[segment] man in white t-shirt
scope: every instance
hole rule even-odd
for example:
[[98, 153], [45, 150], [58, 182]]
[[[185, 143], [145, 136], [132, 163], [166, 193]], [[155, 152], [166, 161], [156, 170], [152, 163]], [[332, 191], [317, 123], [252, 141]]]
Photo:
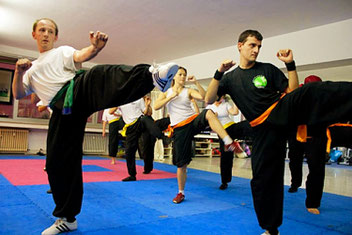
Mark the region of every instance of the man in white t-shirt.
[[136, 175], [137, 175], [135, 159], [135, 155], [138, 148], [139, 140], [143, 134], [147, 134], [147, 136], [143, 136], [144, 138], [144, 142], [149, 142], [149, 144], [144, 145], [140, 152], [144, 159], [145, 168], [144, 174], [149, 174], [152, 170], [152, 162], [154, 158], [154, 152], [153, 152], [155, 141], [146, 141], [146, 139], [151, 138], [157, 138], [169, 143], [170, 139], [164, 135], [160, 129], [153, 120], [148, 117], [148, 112], [151, 112], [150, 99], [146, 99], [140, 98], [139, 100], [123, 105], [119, 107], [122, 113], [122, 117], [126, 125], [126, 162], [129, 176], [123, 179], [124, 182], [131, 181], [136, 181]]
[[41, 234], [55, 234], [77, 229], [77, 222], [75, 218], [81, 211], [83, 192], [82, 169], [82, 146], [86, 122], [87, 118], [96, 111], [125, 104], [136, 100], [152, 90], [155, 86], [164, 91], [169, 87], [173, 77], [179, 67], [173, 63], [160, 66], [153, 66], [141, 64], [135, 66], [117, 65], [101, 65], [95, 66], [89, 70], [78, 74], [75, 73], [82, 67], [82, 63], [95, 57], [105, 46], [109, 35], [98, 31], [89, 33], [90, 45], [80, 50], [67, 46], [53, 47], [58, 38], [58, 27], [52, 19], [43, 18], [36, 21], [33, 26], [32, 37], [36, 42], [40, 54], [37, 60], [32, 62], [27, 59], [21, 59], [17, 60], [12, 88], [14, 96], [17, 100], [34, 92], [43, 101], [43, 105], [49, 105], [53, 111], [49, 126], [47, 141], [47, 154], [46, 167], [51, 188], [56, 206], [52, 214], [60, 218]]

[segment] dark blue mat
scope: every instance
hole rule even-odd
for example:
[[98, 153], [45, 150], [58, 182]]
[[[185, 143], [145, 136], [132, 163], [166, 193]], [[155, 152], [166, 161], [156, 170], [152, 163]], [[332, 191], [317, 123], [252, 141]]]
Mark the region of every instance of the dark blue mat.
[[82, 171], [85, 172], [101, 172], [112, 171], [112, 170], [99, 166], [95, 165], [83, 165], [82, 167]]
[[[220, 178], [219, 174], [192, 169], [188, 169], [188, 176], [186, 188], [186, 198], [184, 202], [177, 205], [172, 203], [172, 199], [177, 192], [177, 179], [148, 180], [132, 182], [104, 182], [84, 183], [84, 200], [81, 214], [77, 217], [79, 226], [78, 230], [69, 234], [208, 234], [260, 234], [264, 231], [259, 227], [253, 207], [250, 188], [248, 179], [234, 177], [227, 190], [223, 191], [218, 189]], [[51, 195], [45, 192], [49, 189], [49, 185], [20, 186], [14, 187], [0, 175], [0, 234], [38, 234], [44, 229], [52, 224], [56, 220], [51, 215], [54, 205]], [[300, 189], [296, 194], [285, 194], [284, 217], [283, 224], [280, 228], [280, 234], [352, 234], [352, 198], [324, 193], [322, 203], [320, 215], [313, 215], [307, 212], [304, 203], [306, 190]], [[154, 168], [175, 173], [177, 168], [170, 165], [155, 163]], [[139, 160], [137, 164], [142, 164]]]

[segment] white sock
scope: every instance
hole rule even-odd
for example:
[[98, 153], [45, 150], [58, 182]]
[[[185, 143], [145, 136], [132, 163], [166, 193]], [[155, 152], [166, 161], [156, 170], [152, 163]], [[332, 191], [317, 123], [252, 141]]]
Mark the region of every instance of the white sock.
[[227, 136], [222, 139], [222, 140], [226, 146], [227, 145], [232, 144], [233, 140], [232, 139], [228, 134]]
[[184, 192], [184, 190], [179, 190], [179, 193], [183, 193], [181, 194], [185, 195]]

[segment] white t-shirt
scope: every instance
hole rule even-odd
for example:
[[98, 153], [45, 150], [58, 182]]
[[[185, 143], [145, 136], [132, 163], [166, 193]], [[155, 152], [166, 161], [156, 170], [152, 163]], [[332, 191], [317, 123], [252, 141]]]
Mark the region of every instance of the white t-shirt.
[[143, 111], [145, 110], [145, 103], [143, 98], [141, 98], [133, 102], [120, 106], [119, 107], [121, 111], [123, 120], [126, 124], [130, 124], [141, 116], [143, 115]]
[[61, 46], [39, 54], [41, 55], [36, 60], [32, 62], [32, 66], [24, 75], [23, 80], [26, 96], [34, 92], [43, 102], [43, 105], [48, 105], [52, 99], [67, 81], [71, 80], [75, 76], [75, 72], [81, 68], [81, 63], [75, 63], [73, 59], [73, 54], [77, 50], [69, 46]]
[[213, 112], [218, 114], [218, 119], [222, 125], [224, 125], [228, 123], [233, 122], [233, 120], [230, 116], [230, 113], [227, 111], [232, 108], [230, 104], [227, 102], [223, 102], [218, 106], [217, 106], [214, 104], [209, 105], [205, 108], [207, 109], [211, 109]]
[[[168, 102], [166, 106], [170, 115], [170, 125], [173, 126], [179, 123], [180, 122], [185, 120], [195, 114], [195, 112], [193, 108], [192, 107], [192, 103], [189, 97], [188, 92], [188, 88], [184, 88], [179, 95], [172, 99], [172, 100]], [[173, 94], [172, 88], [169, 88], [166, 93], [167, 98]]]
[[121, 117], [114, 115], [115, 114], [120, 115], [121, 115], [121, 113], [118, 108], [114, 113], [114, 114], [111, 114], [109, 112], [110, 108], [107, 109], [105, 109], [103, 113], [102, 120], [103, 121], [108, 122], [112, 121], [116, 119], [118, 119]]

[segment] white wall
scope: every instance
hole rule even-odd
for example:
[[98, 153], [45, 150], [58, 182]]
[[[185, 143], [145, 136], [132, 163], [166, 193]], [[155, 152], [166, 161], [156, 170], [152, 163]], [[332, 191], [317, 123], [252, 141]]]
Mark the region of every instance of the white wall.
[[[258, 61], [268, 62], [272, 63], [280, 68], [284, 68], [284, 64], [276, 58], [276, 52], [280, 49], [289, 48], [293, 50], [295, 62], [297, 66], [344, 60], [352, 58], [352, 47], [350, 47], [352, 35], [352, 19], [304, 30], [269, 38], [264, 38], [262, 48], [259, 56]], [[194, 74], [199, 79], [204, 79], [212, 77], [215, 71], [223, 60], [228, 59], [232, 59], [236, 62], [240, 61], [237, 47], [232, 46], [224, 48], [178, 59], [173, 61], [187, 68], [190, 74]]]

